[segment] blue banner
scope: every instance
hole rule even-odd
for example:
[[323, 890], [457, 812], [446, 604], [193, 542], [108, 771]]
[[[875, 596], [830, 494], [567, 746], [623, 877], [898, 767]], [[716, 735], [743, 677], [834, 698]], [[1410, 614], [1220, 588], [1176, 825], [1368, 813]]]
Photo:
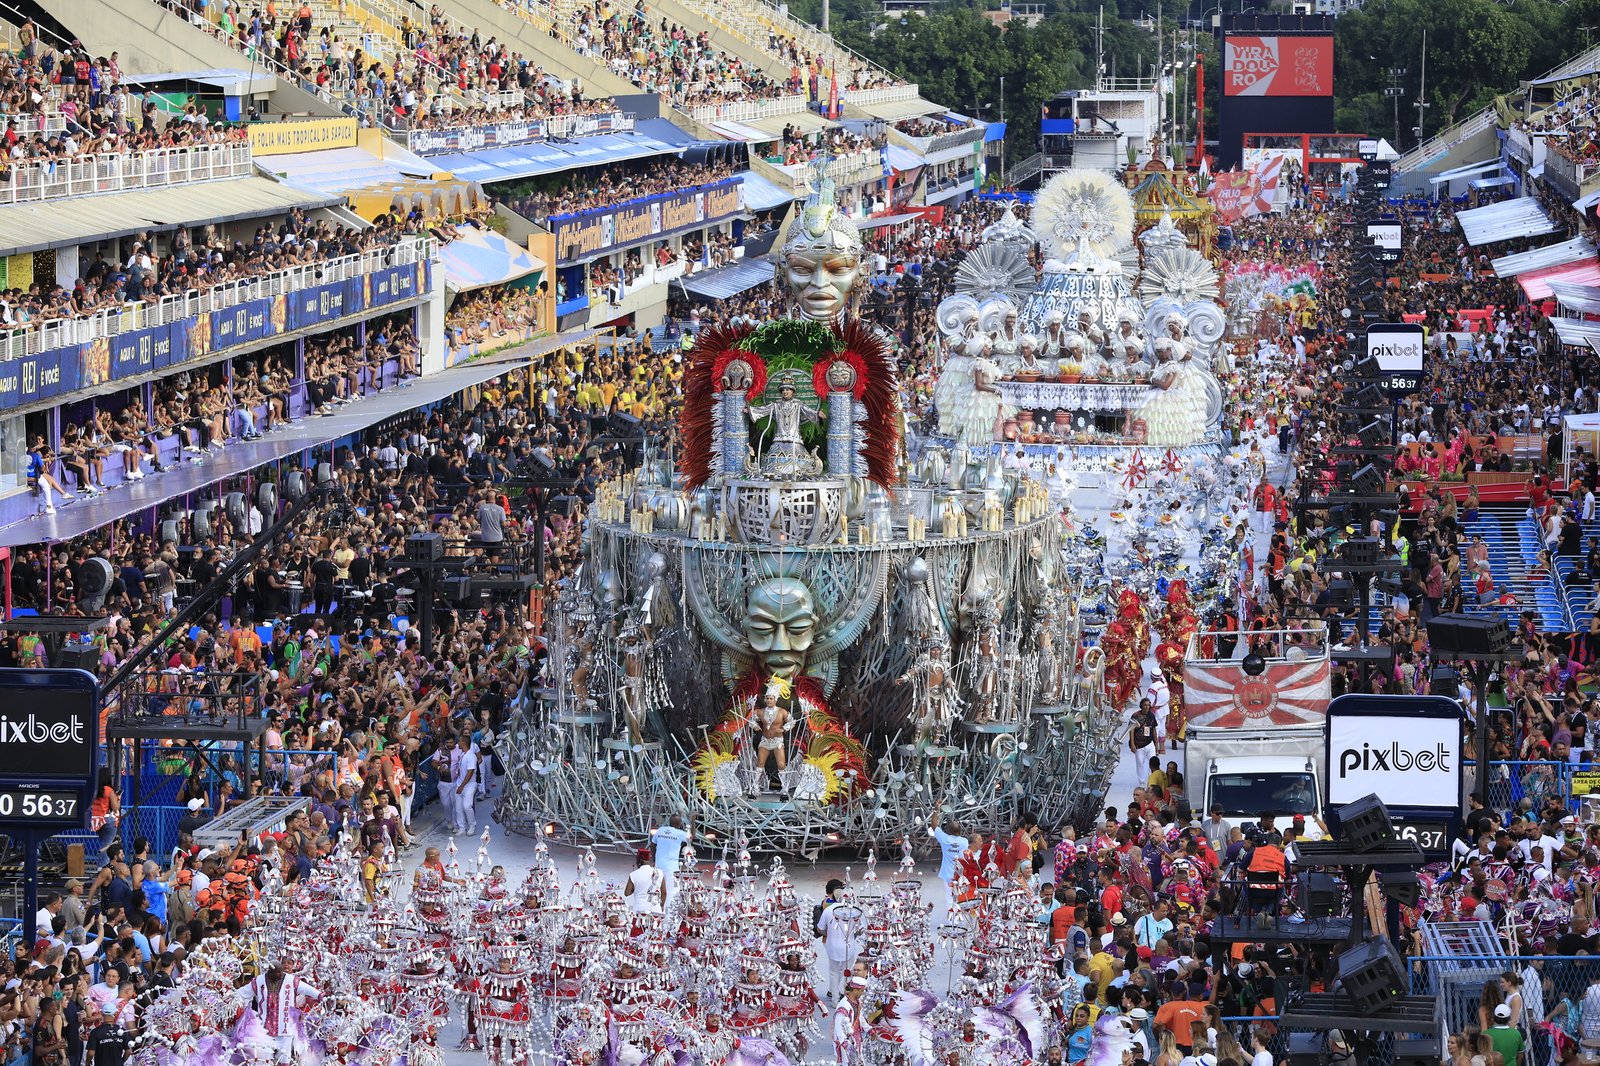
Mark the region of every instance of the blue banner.
[[78, 388], [79, 362], [82, 346], [72, 346], [24, 357], [19, 362], [19, 382], [17, 403], [25, 404], [54, 397]]
[[288, 329], [296, 330], [313, 326], [359, 312], [364, 306], [365, 289], [359, 278], [318, 286], [288, 295]]
[[7, 360], [0, 363], [0, 408], [8, 408], [14, 406], [19, 402], [20, 390], [20, 374], [21, 360]]
[[624, 247], [710, 224], [742, 211], [742, 175], [690, 189], [631, 200], [618, 205], [551, 217], [549, 222], [555, 234], [558, 261], [565, 263], [578, 261], [610, 249]]
[[368, 307], [377, 307], [414, 297], [419, 293], [417, 264], [407, 264], [375, 271], [369, 278]]
[[245, 302], [234, 308], [211, 312], [212, 349], [218, 350], [267, 338], [282, 331], [285, 302], [283, 298], [264, 298]]

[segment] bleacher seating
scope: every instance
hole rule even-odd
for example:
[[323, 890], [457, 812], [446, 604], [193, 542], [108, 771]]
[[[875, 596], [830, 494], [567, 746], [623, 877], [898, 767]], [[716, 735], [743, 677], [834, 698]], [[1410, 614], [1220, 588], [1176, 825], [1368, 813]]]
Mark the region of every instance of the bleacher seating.
[[1520, 510], [1495, 511], [1485, 508], [1476, 519], [1462, 520], [1464, 539], [1481, 536], [1487, 548], [1491, 572], [1496, 588], [1507, 587], [1518, 602], [1509, 605], [1479, 604], [1470, 584], [1463, 589], [1465, 609], [1471, 613], [1503, 616], [1515, 628], [1524, 609], [1536, 611], [1541, 630], [1559, 632], [1571, 630], [1572, 623], [1559, 572], [1546, 575], [1529, 576], [1537, 563], [1542, 544], [1533, 521]]

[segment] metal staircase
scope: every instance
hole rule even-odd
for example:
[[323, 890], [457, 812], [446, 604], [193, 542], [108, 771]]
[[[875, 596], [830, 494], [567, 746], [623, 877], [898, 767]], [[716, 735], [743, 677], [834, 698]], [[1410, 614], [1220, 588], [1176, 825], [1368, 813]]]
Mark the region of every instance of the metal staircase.
[[[1401, 173], [1424, 168], [1457, 146], [1470, 140], [1494, 126], [1498, 117], [1492, 104], [1451, 125], [1405, 153], [1394, 164], [1394, 170]], [[1539, 77], [1544, 78], [1563, 76], [1595, 69], [1600, 63], [1600, 44], [1565, 61]]]

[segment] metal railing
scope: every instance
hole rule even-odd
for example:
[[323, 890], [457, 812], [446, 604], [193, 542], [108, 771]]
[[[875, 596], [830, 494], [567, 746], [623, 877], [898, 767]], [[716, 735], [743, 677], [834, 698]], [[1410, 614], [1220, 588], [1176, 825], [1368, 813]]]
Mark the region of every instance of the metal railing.
[[431, 237], [410, 237], [391, 245], [315, 264], [306, 264], [263, 275], [219, 285], [203, 291], [170, 296], [150, 304], [135, 303], [110, 308], [78, 318], [50, 320], [0, 335], [0, 362], [93, 341], [135, 330], [172, 323], [201, 313], [229, 309], [251, 300], [272, 297], [366, 275], [382, 268], [437, 259], [437, 241]]
[[[1526, 1048], [1525, 1066], [1545, 1066], [1561, 1060], [1562, 1048], [1576, 1046], [1584, 1033], [1583, 1005], [1588, 987], [1600, 977], [1600, 956], [1507, 956], [1482, 957], [1462, 956], [1414, 956], [1408, 959], [1411, 993], [1437, 995], [1441, 1025], [1450, 1033], [1460, 1033], [1468, 1026], [1481, 1026], [1480, 1002], [1486, 983], [1499, 984], [1504, 973], [1517, 975], [1523, 1007], [1516, 1025], [1523, 1035]], [[1517, 907], [1510, 907], [1496, 922], [1503, 935], [1532, 929], [1529, 920], [1519, 916]]]
[[90, 155], [75, 159], [18, 162], [0, 181], [0, 204], [41, 201], [249, 176], [253, 171], [252, 149], [247, 142], [168, 148], [136, 152]]
[[896, 102], [908, 102], [918, 98], [919, 90], [918, 85], [911, 83], [883, 87], [850, 89], [845, 92], [846, 103], [858, 106]]
[[806, 96], [795, 94], [765, 100], [735, 101], [717, 104], [697, 105], [687, 109], [690, 117], [703, 124], [721, 121], [741, 122], [770, 117], [801, 113], [807, 110], [808, 102]]
[[65, 114], [57, 110], [0, 113], [0, 127], [9, 122], [16, 122], [19, 134], [39, 133], [46, 134], [61, 133], [66, 131], [69, 123]]

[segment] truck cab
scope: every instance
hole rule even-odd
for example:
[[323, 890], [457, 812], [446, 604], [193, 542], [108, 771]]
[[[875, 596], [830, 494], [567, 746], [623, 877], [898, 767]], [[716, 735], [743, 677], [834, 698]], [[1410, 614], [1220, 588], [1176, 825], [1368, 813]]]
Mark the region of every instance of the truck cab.
[[1320, 839], [1322, 835], [1317, 821], [1324, 795], [1318, 767], [1314, 759], [1295, 755], [1261, 755], [1257, 756], [1219, 756], [1208, 761], [1205, 771], [1202, 812], [1208, 812], [1215, 806], [1222, 806], [1224, 820], [1231, 826], [1243, 826], [1254, 823], [1265, 813], [1277, 815], [1280, 827], [1296, 814], [1306, 816], [1306, 839]]

